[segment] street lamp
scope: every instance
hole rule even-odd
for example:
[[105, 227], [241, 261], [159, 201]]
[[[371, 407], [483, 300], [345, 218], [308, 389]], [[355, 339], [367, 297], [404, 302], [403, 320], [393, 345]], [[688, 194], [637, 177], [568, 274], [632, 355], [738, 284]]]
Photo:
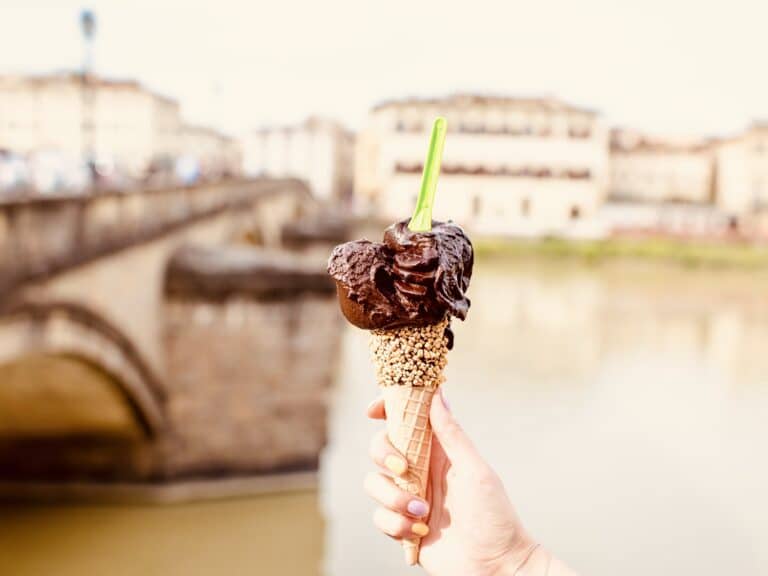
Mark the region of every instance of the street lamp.
[[81, 121], [82, 159], [87, 168], [88, 187], [93, 188], [96, 172], [95, 165], [93, 104], [94, 98], [93, 87], [91, 82], [92, 68], [93, 40], [96, 29], [96, 21], [94, 13], [90, 10], [85, 9], [80, 12], [80, 24], [83, 41], [83, 57], [81, 75]]

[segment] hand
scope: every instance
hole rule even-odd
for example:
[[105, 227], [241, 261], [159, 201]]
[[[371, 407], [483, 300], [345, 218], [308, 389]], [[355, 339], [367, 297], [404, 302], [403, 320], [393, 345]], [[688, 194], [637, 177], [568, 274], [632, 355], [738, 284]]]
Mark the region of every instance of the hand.
[[[389, 442], [383, 430], [371, 442], [371, 457], [382, 471], [369, 474], [365, 482], [367, 493], [381, 505], [374, 514], [374, 524], [386, 534], [397, 539], [422, 536], [419, 562], [428, 573], [435, 576], [479, 576], [501, 574], [546, 574], [549, 569], [555, 567], [548, 553], [539, 547], [524, 530], [498, 476], [482, 458], [448, 409], [441, 394], [435, 394], [430, 413], [433, 435], [428, 502], [414, 497], [396, 486], [392, 479], [393, 475], [404, 475], [408, 463]], [[383, 400], [379, 399], [368, 407], [368, 416], [375, 419], [385, 419]], [[559, 562], [557, 573], [562, 573]]]

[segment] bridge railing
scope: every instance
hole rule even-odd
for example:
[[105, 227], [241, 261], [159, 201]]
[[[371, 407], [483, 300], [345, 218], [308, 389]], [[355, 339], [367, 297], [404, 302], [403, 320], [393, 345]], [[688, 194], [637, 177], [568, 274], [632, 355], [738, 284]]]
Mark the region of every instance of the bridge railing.
[[129, 192], [109, 192], [90, 195], [32, 197], [0, 200], [0, 295], [27, 281], [43, 278], [67, 268], [150, 239], [212, 214], [246, 205], [255, 198], [288, 189], [307, 194], [306, 188], [296, 180], [252, 180], [224, 182], [194, 187], [138, 190]]

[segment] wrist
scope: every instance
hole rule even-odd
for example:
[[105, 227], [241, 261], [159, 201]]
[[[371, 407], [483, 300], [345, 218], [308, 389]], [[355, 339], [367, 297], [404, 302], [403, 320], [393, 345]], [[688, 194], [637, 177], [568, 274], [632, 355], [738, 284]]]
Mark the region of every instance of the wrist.
[[549, 553], [537, 543], [531, 541], [522, 547], [510, 552], [504, 560], [496, 574], [498, 576], [548, 576], [548, 570], [551, 559]]

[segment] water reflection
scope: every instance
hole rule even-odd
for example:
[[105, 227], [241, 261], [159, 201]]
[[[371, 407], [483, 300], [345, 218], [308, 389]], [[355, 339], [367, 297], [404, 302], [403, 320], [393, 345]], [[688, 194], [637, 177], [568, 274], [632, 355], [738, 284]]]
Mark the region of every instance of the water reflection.
[[472, 320], [463, 328], [468, 335], [456, 362], [471, 361], [478, 356], [524, 381], [561, 380], [589, 382], [607, 362], [619, 361], [626, 355], [651, 354], [679, 361], [696, 361], [718, 369], [731, 384], [746, 385], [768, 382], [768, 356], [758, 353], [768, 336], [768, 273], [736, 271], [689, 270], [671, 266], [628, 264], [589, 268], [572, 264], [531, 263], [481, 266], [472, 289], [474, 305]]
[[[768, 275], [754, 272], [699, 270], [643, 265], [614, 265], [592, 268], [562, 262], [505, 264], [480, 262], [472, 287], [473, 308], [469, 322], [456, 326], [458, 344], [449, 361], [447, 389], [456, 412], [483, 451], [500, 472], [525, 521], [536, 535], [585, 574], [755, 574], [768, 572], [768, 496], [768, 464], [763, 456], [762, 440], [768, 433], [768, 360], [760, 345], [768, 341]], [[373, 531], [369, 516], [372, 507], [360, 493], [359, 484], [367, 467], [366, 442], [376, 425], [361, 423], [363, 409], [375, 392], [367, 357], [365, 335], [349, 331], [333, 423], [333, 441], [324, 467], [326, 512], [329, 518], [326, 554], [327, 574], [407, 574], [393, 545]]]
[[86, 574], [96, 576], [174, 575], [207, 576], [220, 574], [273, 576], [284, 575], [318, 575], [321, 567], [323, 522], [317, 509], [317, 499], [314, 491], [244, 499], [161, 506], [81, 506], [0, 508], [0, 573], [17, 576], [80, 576]]
[[[447, 391], [455, 412], [487, 458], [497, 467], [530, 530], [543, 542], [585, 574], [693, 574], [768, 574], [768, 464], [763, 443], [768, 436], [768, 298], [768, 273], [631, 265], [588, 268], [568, 262], [479, 263], [471, 291], [473, 308], [468, 322], [456, 325], [457, 346], [449, 358]], [[329, 446], [322, 459], [320, 492], [164, 507], [43, 507], [0, 510], [0, 558], [11, 558], [11, 574], [69, 574], [259, 574], [267, 575], [390, 576], [416, 573], [403, 565], [400, 547], [374, 530], [370, 518], [373, 507], [362, 492], [362, 479], [370, 467], [366, 444], [379, 425], [365, 420], [364, 408], [376, 393], [365, 333], [348, 328], [344, 337], [344, 356], [332, 405]]]

